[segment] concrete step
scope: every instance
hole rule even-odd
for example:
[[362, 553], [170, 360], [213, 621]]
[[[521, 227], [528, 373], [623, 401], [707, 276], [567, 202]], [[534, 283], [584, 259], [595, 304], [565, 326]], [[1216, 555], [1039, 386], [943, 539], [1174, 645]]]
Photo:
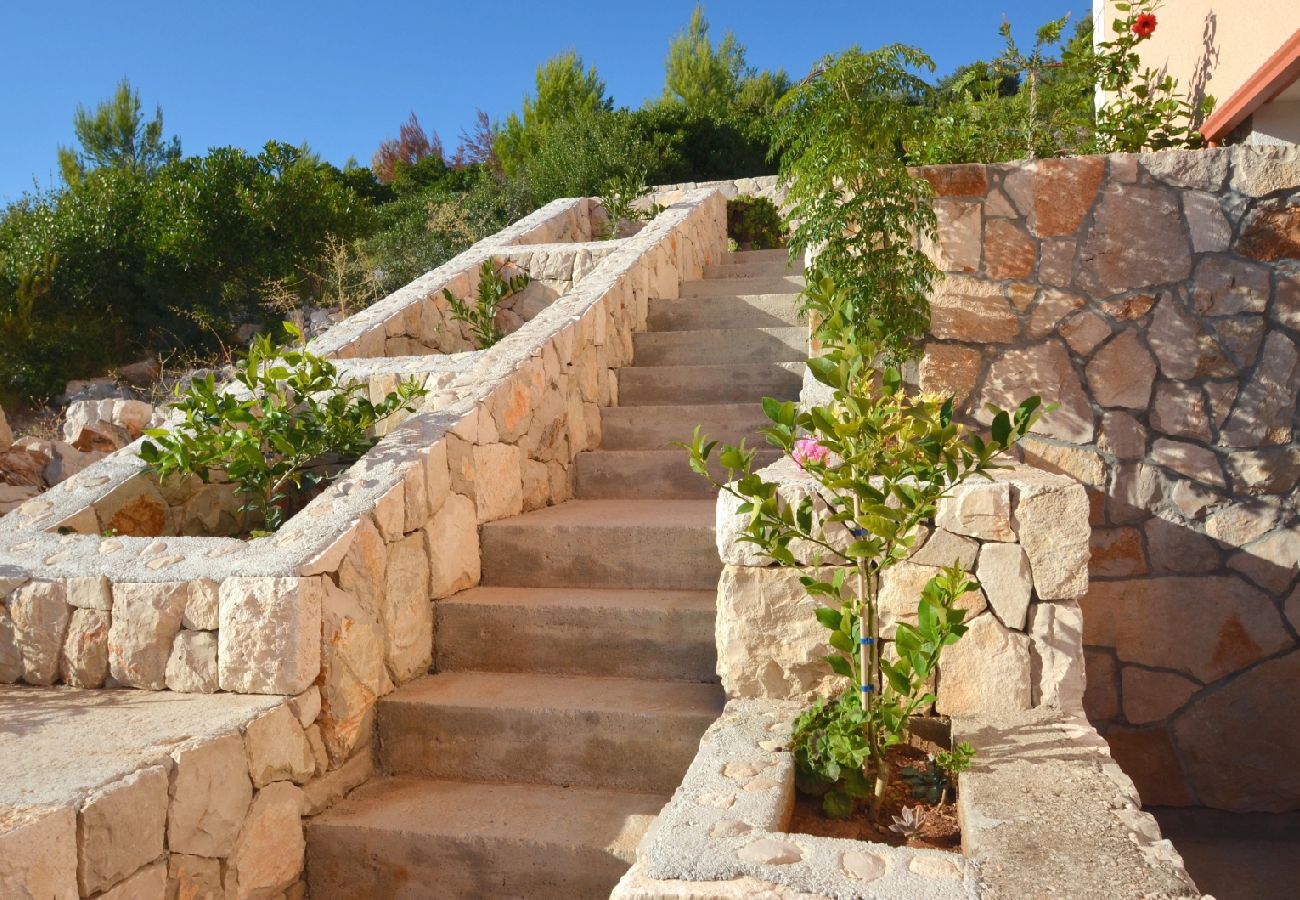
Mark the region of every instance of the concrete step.
[[723, 297], [680, 299], [661, 299], [653, 298], [649, 299], [647, 331], [660, 332], [743, 327], [750, 328], [776, 328], [800, 325], [797, 296], [789, 294], [758, 294]]
[[799, 325], [773, 328], [731, 328], [685, 331], [647, 332], [633, 334], [634, 366], [692, 365], [704, 362], [715, 364], [757, 362], [798, 362], [806, 359], [808, 354], [808, 331]]
[[805, 364], [801, 361], [796, 363], [746, 363], [668, 366], [637, 366], [621, 368], [618, 373], [619, 402], [623, 407], [673, 404], [708, 404], [745, 402], [758, 403], [765, 395], [791, 401], [798, 398]]
[[787, 251], [780, 251], [768, 256], [754, 256], [753, 251], [728, 254], [720, 263], [706, 266], [704, 270], [705, 279], [732, 277], [743, 278], [781, 276], [802, 274], [804, 269], [802, 259], [791, 260]]
[[[720, 685], [621, 678], [475, 672], [448, 672], [416, 679], [379, 701], [377, 714], [381, 766], [388, 773], [440, 778], [621, 788], [625, 790], [672, 793], [695, 755], [700, 736], [722, 711], [724, 696]], [[605, 652], [594, 641], [591, 652]]]
[[[785, 248], [772, 249], [739, 251], [731, 251], [726, 253], [721, 260], [721, 264], [742, 265], [779, 263], [784, 264], [789, 263], [791, 251]], [[801, 256], [797, 261], [799, 270], [803, 270], [803, 260]]]
[[483, 586], [547, 587], [595, 587], [703, 590], [715, 590], [721, 566], [714, 540], [714, 500], [575, 500], [520, 515], [483, 524], [481, 534]]
[[500, 785], [385, 777], [366, 784], [326, 812], [308, 821], [306, 829], [308, 887], [312, 900], [356, 900], [362, 898], [425, 898], [429, 900], [466, 900], [470, 898], [526, 898], [530, 900], [581, 900], [606, 897], [634, 859], [636, 847], [667, 798], [658, 794], [531, 785]]
[[[717, 491], [709, 481], [690, 469], [687, 451], [678, 448], [667, 450], [600, 450], [583, 452], [578, 455], [576, 497], [583, 499], [671, 499], [716, 498]], [[764, 443], [760, 445], [755, 462], [756, 468], [775, 462], [780, 453]], [[717, 462], [716, 457], [711, 460], [710, 471], [719, 481], [725, 478], [726, 472]]]
[[730, 296], [756, 294], [771, 294], [775, 293], [798, 294], [804, 289], [805, 283], [802, 275], [772, 275], [756, 277], [729, 277], [709, 278], [701, 280], [686, 281], [681, 284], [680, 294], [682, 298]]
[[525, 672], [707, 682], [716, 681], [715, 617], [716, 591], [701, 591], [481, 587], [461, 592], [435, 604], [436, 661], [439, 671]]
[[600, 449], [607, 450], [669, 449], [673, 441], [689, 441], [694, 427], [698, 424], [707, 435], [724, 443], [734, 444], [747, 437], [752, 445], [758, 440], [759, 429], [771, 424], [758, 402], [734, 404], [688, 404], [655, 406], [601, 407], [602, 427]]

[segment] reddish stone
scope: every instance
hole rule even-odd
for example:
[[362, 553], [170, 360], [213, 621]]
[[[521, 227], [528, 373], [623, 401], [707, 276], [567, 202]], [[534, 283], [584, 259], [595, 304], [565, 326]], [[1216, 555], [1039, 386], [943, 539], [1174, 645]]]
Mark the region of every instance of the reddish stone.
[[1237, 253], [1259, 260], [1269, 262], [1292, 258], [1300, 258], [1300, 206], [1292, 206], [1281, 209], [1259, 209], [1248, 219], [1236, 247]]
[[1163, 720], [1186, 704], [1202, 687], [1195, 682], [1176, 674], [1150, 670], [1134, 666], [1125, 666], [1122, 675], [1122, 691], [1124, 715], [1131, 724], [1140, 725]]
[[1188, 806], [1192, 803], [1172, 741], [1167, 730], [1163, 728], [1136, 730], [1124, 728], [1111, 728], [1104, 736], [1116, 761], [1137, 787], [1144, 806]]
[[25, 449], [15, 447], [0, 455], [0, 484], [33, 486], [43, 488], [45, 484], [43, 473], [50, 460], [48, 456]]
[[924, 392], [950, 396], [954, 399], [954, 406], [959, 410], [964, 409], [978, 379], [982, 358], [979, 350], [961, 345], [935, 343], [931, 342], [926, 347], [919, 365], [919, 386]]
[[1092, 722], [1116, 718], [1119, 714], [1118, 667], [1114, 657], [1110, 652], [1085, 648], [1085, 662], [1086, 684], [1084, 699], [1085, 713]]
[[1155, 303], [1155, 297], [1149, 294], [1137, 294], [1105, 301], [1101, 305], [1102, 310], [1110, 317], [1119, 321], [1133, 321], [1139, 319], [1152, 309]]
[[1034, 270], [1037, 254], [1036, 243], [1020, 228], [1007, 220], [991, 219], [986, 223], [984, 248], [985, 270], [988, 277], [999, 280], [1027, 278]]
[[1091, 540], [1090, 576], [1096, 578], [1139, 575], [1148, 571], [1143, 549], [1141, 533], [1134, 527], [1093, 529]]
[[1102, 407], [1144, 409], [1148, 406], [1156, 373], [1156, 362], [1135, 331], [1125, 331], [1104, 345], [1092, 358], [1085, 370], [1091, 394]]
[[1007, 351], [993, 362], [986, 376], [977, 414], [983, 422], [992, 418], [983, 407], [989, 402], [1005, 409], [1013, 408], [1031, 395], [1040, 395], [1045, 402], [1058, 404], [1057, 408], [1043, 416], [1033, 429], [1036, 433], [1081, 445], [1091, 441], [1095, 432], [1095, 422], [1091, 405], [1074, 370], [1068, 351], [1062, 342], [1050, 339], [1040, 344]]
[[983, 343], [1009, 343], [1019, 335], [1020, 323], [1003, 293], [1000, 285], [974, 278], [951, 277], [944, 280], [931, 300], [931, 333], [935, 338]]
[[928, 166], [915, 168], [914, 174], [928, 181], [934, 189], [936, 197], [983, 197], [988, 190], [986, 166], [975, 164]]
[[1184, 281], [1191, 274], [1192, 262], [1191, 250], [1177, 193], [1168, 189], [1131, 185], [1110, 185], [1103, 192], [1080, 252], [1082, 263], [1076, 283], [1097, 298], [1104, 298], [1137, 290], [1149, 290], [1151, 285]]
[[142, 495], [130, 501], [117, 510], [108, 523], [108, 529], [120, 536], [149, 537], [163, 535], [166, 522], [166, 507], [156, 499], [147, 495]]
[[1068, 236], [1077, 231], [1095, 199], [1105, 171], [1105, 158], [1099, 155], [1069, 159], [1057, 159], [1041, 160], [1035, 163], [1035, 176], [1033, 180], [1033, 211], [1029, 222], [1031, 230], [1040, 237]]

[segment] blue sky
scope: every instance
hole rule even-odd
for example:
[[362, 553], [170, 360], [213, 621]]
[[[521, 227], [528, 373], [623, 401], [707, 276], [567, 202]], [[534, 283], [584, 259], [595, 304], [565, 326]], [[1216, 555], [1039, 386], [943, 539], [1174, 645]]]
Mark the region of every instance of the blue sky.
[[[56, 146], [72, 143], [71, 117], [78, 103], [90, 106], [109, 95], [123, 74], [138, 88], [147, 110], [162, 105], [169, 134], [179, 134], [186, 154], [228, 144], [255, 149], [269, 139], [308, 143], [325, 158], [341, 165], [350, 155], [366, 162], [377, 144], [414, 110], [426, 127], [438, 130], [450, 150], [479, 107], [498, 120], [518, 107], [539, 63], [560, 50], [574, 46], [588, 64], [595, 63], [617, 103], [634, 107], [661, 90], [667, 40], [687, 22], [694, 0], [424, 3], [261, 0], [84, 2], [16, 0], [0, 4], [0, 140], [0, 202], [11, 201], [36, 184], [48, 187], [56, 176]], [[1005, 14], [1025, 44], [1042, 21], [1072, 10], [1076, 19], [1090, 8], [1089, 0], [928, 0], [829, 2], [712, 0], [705, 5], [715, 39], [729, 28], [745, 46], [751, 64], [803, 76], [818, 57], [856, 43], [868, 48], [895, 41], [919, 45], [934, 57], [941, 74], [966, 61], [996, 54], [1001, 42], [996, 30]]]

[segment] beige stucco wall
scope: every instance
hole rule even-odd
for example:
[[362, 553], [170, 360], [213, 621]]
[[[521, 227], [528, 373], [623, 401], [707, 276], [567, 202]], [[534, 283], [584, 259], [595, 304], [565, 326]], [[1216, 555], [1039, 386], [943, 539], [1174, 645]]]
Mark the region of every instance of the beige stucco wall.
[[[1158, 24], [1155, 33], [1142, 46], [1140, 57], [1145, 66], [1163, 67], [1177, 80], [1182, 90], [1190, 90], [1194, 96], [1213, 95], [1221, 105], [1300, 27], [1300, 0], [1171, 0], [1156, 10]], [[1113, 35], [1111, 25], [1119, 15], [1115, 9], [1116, 0], [1094, 0], [1094, 20], [1096, 40], [1109, 40]]]

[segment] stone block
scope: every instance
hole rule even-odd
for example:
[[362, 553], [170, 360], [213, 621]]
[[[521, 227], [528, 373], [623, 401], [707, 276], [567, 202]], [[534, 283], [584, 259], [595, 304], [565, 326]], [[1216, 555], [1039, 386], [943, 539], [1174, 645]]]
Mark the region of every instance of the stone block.
[[910, 557], [910, 561], [921, 565], [943, 567], [950, 566], [956, 563], [969, 572], [973, 570], [981, 548], [978, 542], [970, 538], [938, 528], [925, 540], [924, 545]]
[[1030, 640], [1026, 635], [1006, 629], [993, 615], [985, 614], [972, 620], [965, 635], [955, 643], [945, 648], [940, 663], [936, 710], [943, 715], [991, 716], [1030, 709], [1032, 702]]
[[1152, 462], [1201, 483], [1222, 488], [1227, 486], [1218, 455], [1210, 448], [1186, 442], [1159, 438], [1153, 442], [1149, 456]]
[[1107, 411], [1102, 418], [1101, 430], [1097, 443], [1098, 450], [1114, 455], [1118, 460], [1138, 460], [1144, 458], [1146, 454], [1147, 433], [1145, 427], [1129, 413], [1114, 411]]
[[185, 604], [182, 620], [185, 629], [215, 631], [219, 626], [219, 584], [211, 579], [197, 579], [189, 583], [189, 594]]
[[1037, 603], [1031, 606], [1028, 624], [1031, 641], [1031, 670], [1033, 707], [1043, 706], [1059, 709], [1066, 715], [1083, 716], [1086, 682], [1082, 614], [1076, 602]]
[[1180, 382], [1162, 381], [1157, 386], [1150, 414], [1151, 425], [1159, 432], [1171, 437], [1182, 437], [1207, 443], [1211, 440], [1210, 424], [1203, 392], [1199, 387]]
[[355, 536], [339, 567], [338, 574], [339, 585], [354, 596], [362, 606], [376, 615], [382, 604], [387, 551], [382, 537], [369, 516], [363, 516], [358, 523]]
[[1178, 710], [1192, 697], [1201, 690], [1201, 686], [1190, 679], [1174, 673], [1151, 670], [1130, 664], [1122, 669], [1122, 692], [1124, 717], [1132, 725], [1142, 725], [1162, 721]]
[[77, 608], [107, 611], [112, 608], [112, 596], [109, 582], [106, 576], [80, 576], [68, 578], [65, 583], [66, 599], [69, 605]]
[[220, 588], [219, 679], [221, 689], [243, 693], [272, 694], [298, 694], [314, 682], [320, 670], [322, 585], [319, 578], [267, 577], [237, 577], [224, 580]]
[[225, 858], [231, 853], [253, 796], [244, 741], [238, 734], [229, 734], [193, 747], [181, 749], [173, 753], [174, 766], [171, 775], [167, 844], [174, 860], [177, 854], [191, 854], [197, 857]]
[[301, 789], [287, 782], [275, 782], [260, 790], [255, 797], [227, 865], [225, 881], [226, 897], [232, 900], [252, 900], [256, 898], [273, 897], [299, 880], [303, 869], [305, 849], [301, 818], [305, 798]]
[[72, 610], [60, 661], [60, 678], [64, 683], [81, 688], [98, 688], [103, 685], [109, 671], [108, 648], [108, 636], [110, 625], [110, 614], [104, 610], [76, 608]]
[[1030, 396], [1039, 395], [1047, 402], [1058, 403], [1058, 408], [1042, 417], [1034, 427], [1036, 433], [1074, 443], [1090, 443], [1096, 427], [1091, 404], [1075, 372], [1066, 346], [1060, 340], [1050, 339], [1041, 343], [1004, 352], [991, 364], [977, 406], [976, 418], [987, 424], [993, 417], [983, 408], [990, 403], [1005, 409], [1013, 409]]
[[389, 546], [386, 570], [384, 598], [380, 618], [384, 631], [384, 652], [386, 664], [395, 682], [400, 684], [428, 670], [432, 663], [433, 615], [429, 587], [429, 562], [424, 532], [416, 532]]
[[248, 760], [248, 770], [254, 786], [261, 788], [273, 782], [290, 780], [301, 785], [314, 775], [315, 767], [313, 754], [302, 727], [286, 703], [261, 716], [249, 724], [244, 731], [244, 742]]
[[324, 773], [311, 781], [303, 787], [305, 801], [304, 814], [311, 816], [317, 815], [359, 786], [367, 781], [374, 773], [374, 761], [371, 753], [363, 751], [341, 763], [339, 767]]
[[182, 630], [175, 638], [165, 672], [167, 688], [173, 691], [195, 693], [214, 693], [218, 688], [218, 641], [214, 632]]
[[1093, 397], [1102, 407], [1145, 410], [1148, 406], [1156, 373], [1156, 362], [1135, 331], [1124, 331], [1098, 350], [1086, 367], [1088, 386]]
[[1026, 624], [1033, 587], [1032, 576], [1029, 560], [1022, 547], [1017, 544], [989, 543], [982, 548], [976, 575], [994, 612], [1006, 627], [1023, 631]]
[[979, 343], [1009, 343], [1016, 338], [1020, 330], [1019, 319], [1014, 313], [1000, 285], [969, 277], [950, 277], [941, 282], [931, 300], [931, 336], [943, 340], [957, 340]]
[[1229, 255], [1203, 256], [1196, 266], [1190, 290], [1193, 311], [1202, 316], [1231, 316], [1247, 313], [1263, 313], [1267, 305], [1270, 291], [1270, 272], [1267, 266], [1238, 259]]
[[1097, 649], [1085, 649], [1085, 663], [1086, 683], [1084, 697], [1084, 708], [1089, 719], [1095, 722], [1116, 718], [1120, 715], [1118, 666], [1112, 653]]
[[76, 811], [69, 807], [64, 808], [14, 809], [0, 813], [0, 895], [18, 900], [43, 900], [47, 898], [74, 898], [78, 896], [77, 873], [77, 832]]
[[1295, 342], [1280, 330], [1270, 332], [1265, 341], [1260, 361], [1254, 373], [1245, 385], [1220, 435], [1220, 443], [1232, 448], [1248, 448], [1287, 444], [1292, 439], [1297, 389], [1300, 385], [1300, 359]]
[[429, 596], [435, 599], [446, 597], [477, 584], [480, 578], [481, 564], [477, 518], [473, 502], [463, 494], [454, 493], [449, 495], [446, 501], [425, 530], [429, 568]]
[[336, 765], [350, 756], [355, 748], [367, 738], [375, 701], [393, 689], [384, 661], [383, 629], [377, 617], [362, 606], [351, 593], [327, 584], [323, 608], [323, 635], [320, 725], [324, 744], [331, 759]]
[[160, 861], [140, 869], [113, 888], [97, 896], [96, 900], [165, 900], [168, 881], [168, 869], [166, 863]]
[[984, 244], [985, 272], [989, 278], [1000, 280], [1028, 278], [1034, 271], [1037, 257], [1037, 246], [1034, 240], [1020, 227], [1005, 219], [990, 219], [985, 227]]
[[181, 622], [189, 592], [187, 582], [159, 582], [155, 583], [118, 583], [113, 586], [113, 603], [112, 622], [108, 638], [110, 670], [115, 680], [130, 686], [152, 690], [162, 690], [166, 685], [166, 669], [176, 636], [181, 631]]
[[1103, 298], [1150, 285], [1183, 281], [1191, 273], [1191, 250], [1182, 217], [1178, 195], [1174, 190], [1150, 186], [1113, 184], [1104, 188], [1093, 215], [1093, 225], [1086, 233], [1081, 250], [1083, 261], [1078, 279], [1079, 285], [1096, 297]]
[[1018, 482], [1015, 487], [1014, 529], [1029, 560], [1035, 592], [1040, 600], [1078, 599], [1087, 591], [1090, 532], [1088, 496], [1078, 484], [1063, 485], [1058, 481], [1048, 484]]
[[990, 541], [1010, 542], [1016, 540], [1016, 531], [1012, 528], [1011, 511], [1011, 486], [1004, 482], [985, 482], [974, 480], [953, 489], [950, 495], [939, 501], [936, 518], [937, 527], [953, 533]]
[[61, 652], [71, 618], [71, 609], [66, 603], [64, 585], [60, 582], [31, 581], [18, 588], [10, 598], [8, 611], [12, 629], [12, 640], [17, 652], [17, 661], [23, 680], [32, 685], [48, 685], [53, 683], [58, 675]]
[[78, 817], [77, 839], [78, 853], [78, 883], [83, 897], [110, 888], [163, 853], [168, 804], [168, 777], [165, 767], [153, 766], [136, 772], [95, 792], [82, 804]]
[[167, 900], [214, 900], [224, 897], [221, 876], [221, 860], [173, 852], [168, 855], [167, 882]]

